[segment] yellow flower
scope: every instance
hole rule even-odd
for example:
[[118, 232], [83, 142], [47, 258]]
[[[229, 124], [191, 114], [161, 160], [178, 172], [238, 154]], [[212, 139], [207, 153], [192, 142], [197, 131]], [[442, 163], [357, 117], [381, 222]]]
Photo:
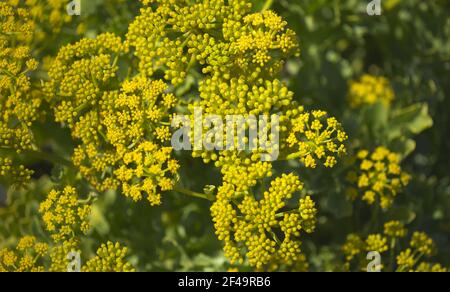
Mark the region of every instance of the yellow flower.
[[[242, 263], [246, 258], [249, 264], [259, 270], [269, 269], [271, 265], [281, 264], [294, 265], [302, 260], [300, 247], [302, 242], [299, 240], [301, 229], [311, 233], [315, 228], [316, 212], [315, 205], [309, 196], [299, 200], [299, 209], [284, 213], [279, 210], [286, 206], [287, 201], [292, 198], [294, 194], [302, 190], [303, 186], [298, 177], [292, 174], [284, 175], [272, 181], [269, 190], [264, 193], [261, 200], [257, 200], [246, 191], [238, 191], [234, 185], [226, 183], [218, 189], [217, 199], [211, 208], [213, 220], [219, 240], [223, 241], [225, 253], [232, 263]], [[276, 229], [282, 233], [283, 237], [279, 238], [276, 234]], [[239, 202], [235, 208], [234, 202]], [[242, 250], [246, 250], [245, 257]]]
[[422, 254], [428, 256], [432, 255], [435, 251], [435, 244], [433, 240], [426, 234], [422, 232], [414, 232], [413, 236], [410, 243], [411, 247], [413, 248]]
[[123, 247], [118, 243], [107, 242], [106, 244], [102, 244], [100, 248], [97, 251], [97, 255], [93, 258], [88, 261], [82, 269], [83, 272], [134, 272], [135, 268], [129, 263], [125, 260], [128, 250], [126, 247]]
[[381, 235], [379, 234], [372, 234], [374, 235], [369, 235], [366, 241], [366, 251], [376, 251], [380, 253], [385, 253], [388, 249], [387, 243], [387, 239]]
[[394, 100], [395, 96], [394, 92], [386, 78], [368, 75], [363, 75], [360, 80], [356, 81], [351, 81], [349, 84], [349, 90], [348, 99], [350, 104], [353, 108], [357, 108], [367, 104], [371, 105], [376, 103], [381, 102], [388, 105]]
[[358, 152], [355, 158], [358, 168], [350, 170], [347, 175], [347, 182], [352, 185], [348, 189], [352, 190], [353, 200], [357, 197], [355, 189], [364, 201], [371, 205], [377, 202], [383, 209], [388, 209], [393, 204], [394, 199], [409, 182], [410, 176], [401, 170], [399, 155], [391, 152], [385, 147], [378, 147], [371, 153], [365, 149]]
[[47, 230], [52, 234], [52, 237], [55, 242], [64, 241], [72, 237], [79, 232], [86, 234], [89, 229], [89, 218], [91, 211], [91, 206], [79, 202], [79, 198], [75, 188], [68, 186], [62, 191], [51, 190], [45, 201], [40, 204], [39, 211], [41, 214]]
[[356, 256], [360, 254], [365, 248], [365, 244], [364, 242], [358, 235], [354, 234], [349, 234], [347, 237], [346, 243], [342, 246], [342, 250], [346, 258], [346, 261], [349, 262]]
[[399, 221], [391, 221], [384, 224], [384, 234], [391, 237], [398, 238], [402, 238], [406, 236], [407, 235], [407, 231], [404, 225]]
[[[174, 95], [168, 92], [168, 86], [162, 80], [153, 80], [140, 75], [121, 81], [118, 76], [118, 63], [121, 57], [129, 52], [128, 44], [112, 34], [101, 34], [95, 39], [85, 39], [61, 49], [49, 73], [51, 80], [45, 84], [45, 89], [52, 105], [56, 108], [55, 120], [69, 127], [74, 138], [82, 142], [75, 150], [72, 159], [82, 175], [95, 187], [100, 191], [121, 188], [124, 195], [138, 201], [146, 197], [152, 205], [161, 204], [160, 192], [171, 190], [174, 184], [177, 167], [171, 156], [172, 148], [162, 145], [171, 139], [170, 128], [164, 125], [170, 123], [171, 116], [169, 112], [177, 101]], [[118, 85], [111, 87], [111, 82]]]

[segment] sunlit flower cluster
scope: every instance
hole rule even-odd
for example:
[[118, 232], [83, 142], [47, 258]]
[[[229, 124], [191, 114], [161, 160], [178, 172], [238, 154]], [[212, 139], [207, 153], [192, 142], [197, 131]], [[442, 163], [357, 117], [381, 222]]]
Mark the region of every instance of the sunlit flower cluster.
[[67, 240], [75, 235], [78, 230], [86, 234], [90, 227], [89, 220], [89, 216], [91, 212], [91, 208], [89, 204], [81, 202], [75, 188], [71, 187], [67, 187], [62, 191], [52, 190], [48, 195], [45, 201], [40, 204], [39, 211], [42, 215], [46, 228], [52, 235], [53, 240], [56, 242]]
[[47, 199], [41, 203], [39, 210], [47, 230], [51, 235], [51, 244], [39, 242], [34, 236], [25, 236], [20, 239], [14, 249], [5, 248], [0, 250], [0, 272], [42, 272], [46, 271], [57, 272], [77, 271], [90, 272], [111, 272], [134, 271], [134, 267], [125, 259], [129, 250], [118, 243], [108, 242], [100, 246], [95, 257], [83, 262], [84, 258], [80, 248], [83, 236], [90, 227], [88, 218], [91, 214], [92, 200], [81, 201], [73, 187], [66, 187], [62, 192], [52, 191], [47, 195]]
[[97, 255], [91, 259], [83, 266], [82, 271], [85, 272], [134, 272], [135, 268], [129, 263], [125, 259], [129, 250], [125, 247], [122, 247], [119, 243], [107, 242], [106, 244], [102, 244], [101, 246], [97, 251]]
[[[390, 252], [394, 256], [399, 249], [400, 239], [405, 238], [408, 232], [404, 225], [398, 221], [391, 221], [384, 224], [384, 234], [371, 234], [365, 240], [356, 234], [350, 234], [342, 248], [345, 258], [345, 269], [351, 269], [356, 263], [356, 267], [362, 270], [366, 270], [368, 262], [366, 255], [369, 252], [376, 252], [383, 254]], [[424, 261], [424, 257], [428, 258], [432, 256], [436, 249], [434, 242], [428, 235], [422, 232], [414, 232], [410, 241], [409, 247], [396, 255], [395, 260], [396, 266], [394, 270], [400, 272], [429, 272], [427, 271], [444, 272], [448, 270], [439, 264], [432, 264]], [[381, 266], [383, 271], [387, 266]]]
[[395, 198], [402, 189], [407, 186], [410, 180], [410, 176], [401, 169], [399, 155], [394, 153], [383, 147], [379, 147], [372, 153], [366, 150], [358, 152], [355, 158], [359, 169], [350, 171], [347, 175], [347, 180], [352, 186], [347, 189], [347, 197], [353, 200], [359, 198], [371, 205], [377, 203], [384, 209], [388, 208], [392, 205]]
[[169, 111], [177, 104], [175, 96], [167, 92], [168, 86], [160, 80], [152, 80], [139, 76], [121, 81], [118, 75], [118, 64], [120, 56], [128, 52], [128, 47], [117, 37], [111, 34], [103, 34], [92, 40], [85, 39], [75, 44], [64, 47], [60, 52], [49, 74], [52, 79], [45, 85], [55, 109], [55, 120], [70, 127], [73, 137], [83, 142], [74, 150], [73, 161], [85, 178], [99, 190], [122, 188], [124, 194], [136, 201], [147, 198], [152, 205], [158, 205], [160, 201], [160, 192], [172, 190], [174, 182], [174, 175], [178, 169], [178, 163], [171, 158], [171, 148], [162, 146], [171, 140]]
[[346, 148], [343, 143], [349, 138], [342, 128], [341, 124], [333, 117], [327, 118], [327, 113], [323, 111], [314, 111], [310, 113], [302, 113], [291, 120], [291, 130], [287, 140], [289, 147], [294, 148], [293, 154], [290, 155], [291, 158], [300, 158], [305, 167], [312, 168], [316, 168], [319, 162], [326, 167], [331, 168], [335, 166], [337, 162], [337, 157], [346, 154]]
[[294, 265], [302, 260], [301, 255], [301, 243], [299, 239], [302, 232], [310, 233], [314, 230], [317, 210], [314, 203], [309, 196], [299, 199], [296, 209], [288, 209], [290, 201], [303, 189], [303, 185], [297, 176], [292, 174], [285, 174], [271, 181], [270, 188], [261, 195], [261, 199], [257, 200], [251, 191], [238, 191], [234, 184], [226, 183], [219, 188], [216, 202], [212, 205], [211, 210], [218, 238], [225, 243], [225, 253], [232, 263], [241, 263], [245, 262], [259, 270], [269, 269], [279, 265]]
[[[127, 38], [132, 46], [136, 47], [136, 55], [140, 60], [140, 70], [151, 77], [158, 69], [164, 69], [166, 79], [170, 80], [174, 84], [180, 84], [185, 78], [189, 70], [198, 64], [202, 69], [202, 73], [214, 75], [218, 72], [227, 79], [236, 76], [248, 76], [253, 80], [264, 74], [276, 74], [283, 63], [280, 59], [298, 52], [298, 46], [294, 32], [286, 28], [287, 23], [280, 17], [271, 11], [266, 11], [262, 13], [248, 14], [251, 7], [247, 1], [239, 0], [226, 1], [222, 0], [201, 1], [191, 4], [185, 2], [165, 0], [166, 1], [142, 1], [147, 7], [141, 8], [141, 13], [130, 26]], [[156, 7], [148, 4], [158, 3]]]
[[[62, 30], [64, 26], [68, 24], [72, 21], [72, 17], [67, 12], [67, 6], [68, 2], [63, 1], [51, 0], [24, 0], [23, 6], [28, 8], [30, 12], [30, 17], [38, 24], [37, 27], [35, 36], [39, 42], [43, 41], [45, 38], [58, 33]], [[51, 30], [51, 34], [47, 33], [46, 30]]]
[[33, 58], [28, 43], [29, 39], [33, 37], [34, 29], [34, 24], [29, 17], [29, 11], [19, 7], [17, 1], [0, 2], [0, 164], [1, 178], [8, 179], [8, 183], [21, 184], [29, 179], [32, 172], [19, 165], [3, 150], [7, 150], [19, 153], [34, 148], [33, 143], [34, 138], [30, 128], [32, 124], [37, 118], [41, 100], [32, 86], [29, 73], [37, 68], [38, 64], [37, 60]]
[[26, 166], [13, 164], [13, 161], [9, 158], [6, 157], [4, 158], [0, 156], [0, 181], [5, 182], [4, 180], [15, 185], [21, 185], [25, 182], [29, 181], [33, 173], [33, 171], [26, 169]]
[[[313, 232], [315, 224], [315, 213], [314, 202], [309, 198], [304, 198], [298, 204], [300, 209], [286, 217], [270, 218], [284, 206], [281, 202], [293, 196], [281, 191], [279, 207], [273, 205], [265, 220], [272, 220], [271, 224], [257, 221], [262, 219], [238, 219], [241, 213], [253, 206], [254, 212], [265, 212], [265, 204], [269, 198], [258, 200], [254, 190], [257, 185], [272, 175], [272, 163], [261, 158], [281, 153], [280, 160], [301, 159], [307, 167], [314, 167], [320, 162], [329, 168], [337, 164], [337, 157], [346, 153], [344, 143], [348, 136], [334, 117], [326, 119], [326, 114], [318, 111], [311, 114], [315, 119], [304, 121], [304, 130], [291, 121], [300, 119], [305, 109], [295, 102], [293, 94], [277, 76], [288, 57], [298, 55], [299, 49], [296, 35], [282, 18], [270, 10], [250, 14], [251, 5], [248, 1], [238, 0], [225, 1], [219, 0], [187, 2], [166, 0], [152, 1], [146, 0], [140, 14], [129, 27], [127, 41], [139, 61], [139, 71], [143, 76], [150, 77], [164, 75], [176, 88], [181, 86], [190, 72], [198, 81], [198, 99], [186, 103], [193, 123], [189, 134], [190, 142], [196, 144], [194, 128], [202, 127], [202, 141], [210, 139], [207, 125], [195, 119], [194, 108], [201, 108], [205, 114], [223, 117], [227, 115], [241, 115], [245, 120], [244, 131], [257, 127], [259, 132], [267, 132], [267, 141], [237, 141], [235, 132], [243, 129], [233, 129], [233, 133], [226, 127], [214, 137], [227, 143], [233, 138], [234, 144], [228, 150], [223, 143], [219, 149], [194, 149], [193, 157], [202, 158], [205, 163], [213, 162], [221, 171], [223, 184], [218, 191], [212, 212], [218, 236], [225, 244], [225, 253], [235, 263], [245, 259], [257, 269], [268, 269], [275, 262], [293, 265], [306, 261], [300, 252], [300, 243], [296, 240], [300, 229], [306, 232]], [[262, 231], [256, 232], [254, 225], [269, 224], [265, 229], [278, 229], [284, 234], [279, 242]], [[279, 126], [271, 129], [271, 119], [275, 114], [279, 120]], [[253, 119], [266, 118], [266, 124], [251, 124]], [[241, 143], [245, 145], [244, 149], [232, 148]], [[280, 132], [277, 140], [272, 130]], [[232, 202], [235, 198], [239, 198], [237, 205]], [[309, 132], [306, 128], [311, 126], [315, 129]], [[251, 150], [250, 143], [258, 146]], [[241, 228], [250, 230], [242, 234]], [[160, 135], [164, 136], [165, 131], [159, 130]], [[257, 214], [247, 216], [263, 216]], [[258, 193], [265, 193], [263, 189]]]
[[379, 77], [365, 74], [357, 81], [351, 81], [349, 85], [349, 92], [348, 99], [350, 104], [353, 108], [357, 108], [366, 105], [372, 105], [379, 102], [388, 105], [394, 100], [395, 94], [388, 80], [384, 77]]
[[48, 244], [42, 243], [37, 241], [35, 237], [31, 236], [26, 236], [21, 238], [14, 249], [9, 249], [5, 248], [0, 250], [0, 272], [41, 272], [45, 270], [43, 263], [43, 257], [47, 256], [49, 248]]

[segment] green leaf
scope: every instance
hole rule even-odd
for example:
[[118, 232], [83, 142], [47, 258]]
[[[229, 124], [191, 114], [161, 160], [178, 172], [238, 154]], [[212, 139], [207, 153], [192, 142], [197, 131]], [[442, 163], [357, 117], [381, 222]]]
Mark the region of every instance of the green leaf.
[[367, 123], [371, 130], [374, 134], [378, 133], [387, 126], [389, 118], [389, 114], [390, 110], [386, 105], [380, 102], [373, 105], [365, 108], [364, 116]]
[[345, 198], [346, 197], [339, 193], [331, 193], [327, 200], [326, 198], [326, 203], [324, 204], [324, 208], [325, 208], [334, 215], [337, 219], [350, 217], [353, 213], [353, 208], [352, 203]]
[[110, 230], [110, 227], [101, 209], [98, 205], [95, 204], [92, 206], [91, 221], [92, 226], [99, 234], [104, 235], [108, 234]]
[[402, 222], [406, 224], [410, 224], [416, 218], [416, 214], [412, 209], [412, 207], [404, 206], [400, 206], [402, 207], [394, 207], [388, 211], [387, 218], [388, 216], [388, 220], [397, 220]]
[[414, 105], [404, 108], [393, 113], [390, 123], [388, 136], [390, 140], [406, 135], [411, 134], [416, 135], [433, 126], [433, 121], [428, 112], [428, 104], [414, 104]]
[[398, 139], [391, 143], [391, 150], [395, 152], [395, 153], [402, 154], [402, 158], [406, 157], [412, 153], [416, 148], [416, 143], [413, 139], [409, 139], [404, 137], [402, 137]]

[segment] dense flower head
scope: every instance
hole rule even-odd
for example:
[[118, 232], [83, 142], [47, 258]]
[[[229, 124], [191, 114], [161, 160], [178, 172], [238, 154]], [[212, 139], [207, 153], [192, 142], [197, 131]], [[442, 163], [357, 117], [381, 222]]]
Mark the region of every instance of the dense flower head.
[[22, 185], [26, 182], [30, 180], [33, 173], [33, 171], [26, 169], [26, 167], [22, 165], [15, 164], [11, 158], [5, 157], [0, 156], [0, 181], [4, 183], [3, 179], [10, 183], [14, 185]]
[[[280, 81], [276, 79], [272, 81], [262, 80], [251, 82], [244, 77], [235, 78], [228, 81], [218, 76], [203, 80], [200, 84], [200, 100], [189, 106], [194, 115], [190, 118], [195, 127], [203, 127], [202, 136], [203, 141], [211, 141], [211, 129], [204, 123], [200, 124], [195, 120], [195, 108], [201, 108], [208, 114], [216, 116], [227, 116], [240, 115], [242, 123], [230, 129], [226, 124], [222, 132], [214, 133], [214, 139], [221, 141], [229, 141], [228, 136], [234, 137], [233, 147], [240, 145], [245, 145], [247, 149], [239, 151], [239, 156], [244, 156], [250, 161], [255, 162], [257, 157], [261, 158], [267, 156], [277, 158], [272, 154], [277, 153], [280, 159], [299, 159], [308, 167], [315, 168], [319, 162], [330, 168], [336, 165], [337, 158], [347, 153], [344, 143], [348, 138], [340, 123], [334, 118], [327, 118], [326, 112], [320, 111], [305, 112], [304, 107], [300, 106], [295, 102], [293, 93]], [[236, 148], [217, 151], [205, 149], [193, 152], [193, 157], [201, 157], [206, 162], [215, 161], [218, 168], [224, 164], [216, 161], [229, 161], [230, 152], [236, 152]], [[235, 133], [248, 133], [252, 131], [257, 132], [259, 138], [245, 137], [240, 142]], [[191, 128], [190, 139], [194, 137], [194, 130]], [[266, 140], [261, 140], [263, 136], [267, 136]], [[226, 145], [220, 144], [221, 150]], [[254, 168], [260, 168], [256, 164]]]
[[304, 165], [309, 168], [316, 168], [319, 162], [326, 167], [331, 168], [335, 166], [337, 162], [336, 158], [346, 154], [346, 148], [344, 143], [348, 138], [340, 123], [334, 117], [327, 117], [327, 113], [323, 111], [313, 111], [300, 113], [291, 119], [290, 131], [286, 141], [291, 149], [294, 149], [290, 157], [295, 158], [299, 158]]
[[446, 267], [444, 267], [440, 264], [439, 263], [435, 264], [428, 263], [426, 262], [421, 262], [417, 267], [415, 271], [418, 272], [423, 272], [427, 273], [431, 272], [435, 273], [437, 272], [441, 273], [445, 273], [449, 271]]
[[426, 233], [422, 232], [414, 232], [410, 243], [411, 247], [418, 251], [418, 252], [427, 256], [428, 256], [432, 255], [435, 251], [436, 247], [434, 242]]
[[49, 272], [67, 272], [68, 270], [71, 259], [69, 256], [70, 254], [74, 255], [80, 253], [80, 238], [71, 238], [60, 242], [51, 247], [49, 254], [50, 259]]
[[380, 253], [386, 252], [388, 249], [387, 241], [386, 237], [383, 236], [379, 234], [372, 234], [367, 237], [366, 242], [366, 251], [370, 252], [371, 251], [376, 251]]
[[44, 271], [43, 261], [43, 257], [47, 256], [49, 248], [47, 244], [37, 241], [35, 237], [31, 236], [23, 236], [19, 241], [14, 249], [7, 249], [9, 248], [0, 249], [0, 272], [40, 272]]
[[288, 109], [292, 103], [294, 94], [287, 87], [284, 83], [277, 79], [272, 80], [260, 79], [254, 81], [250, 81], [244, 75], [228, 80], [225, 79], [218, 74], [203, 80], [199, 84], [200, 101], [194, 105], [204, 108], [204, 113], [220, 115], [252, 115], [257, 116], [265, 114], [271, 114], [281, 110]]
[[122, 247], [119, 243], [107, 242], [106, 244], [102, 244], [97, 251], [97, 255], [91, 259], [83, 266], [82, 271], [85, 272], [134, 272], [135, 268], [129, 263], [125, 259], [129, 250], [125, 247]]
[[424, 257], [431, 257], [436, 250], [435, 244], [431, 238], [423, 232], [414, 232], [412, 236], [408, 247], [398, 253], [398, 246], [401, 242], [400, 239], [406, 237], [408, 232], [404, 224], [398, 221], [390, 221], [385, 224], [383, 234], [371, 234], [365, 239], [356, 234], [349, 234], [346, 241], [342, 247], [342, 251], [345, 257], [345, 268], [348, 270], [354, 263], [360, 270], [366, 270], [368, 262], [366, 255], [367, 252], [390, 253], [395, 256], [395, 270], [401, 272], [408, 272], [447, 271], [447, 269], [438, 264], [431, 264], [424, 261]]
[[372, 105], [378, 102], [388, 105], [394, 100], [395, 94], [393, 90], [390, 85], [389, 81], [384, 77], [379, 77], [365, 74], [357, 81], [351, 81], [349, 85], [349, 92], [348, 99], [350, 103], [351, 107], [356, 108], [360, 107], [364, 105]]
[[27, 41], [33, 36], [34, 30], [34, 23], [30, 20], [28, 10], [19, 7], [17, 1], [0, 2], [0, 148], [6, 148], [19, 152], [33, 148], [33, 135], [30, 128], [33, 122], [37, 119], [41, 102], [39, 95], [33, 87], [31, 82], [30, 73], [36, 69], [38, 65], [37, 60], [32, 57], [32, 53]]
[[100, 191], [121, 187], [124, 194], [136, 201], [147, 198], [152, 205], [160, 205], [160, 193], [173, 189], [176, 173], [179, 167], [177, 162], [171, 158], [172, 148], [163, 146], [171, 139], [170, 128], [170, 112], [177, 103], [176, 97], [168, 91], [168, 87], [162, 80], [152, 80], [139, 75], [122, 81], [118, 74], [118, 64], [120, 56], [128, 52], [128, 47], [117, 37], [111, 34], [104, 34], [90, 40], [85, 39], [77, 43], [63, 48], [59, 53], [49, 74], [52, 79], [45, 86], [55, 106], [55, 120], [69, 126], [73, 137], [83, 142], [74, 150], [73, 161], [85, 178]]
[[347, 176], [347, 180], [352, 186], [347, 189], [347, 196], [353, 200], [361, 196], [361, 199], [371, 205], [375, 203], [379, 204], [383, 209], [387, 209], [392, 205], [395, 198], [402, 189], [407, 186], [410, 180], [410, 176], [406, 172], [402, 171], [400, 164], [400, 156], [384, 147], [379, 147], [372, 153], [366, 150], [362, 150], [357, 153], [355, 159], [358, 163], [358, 169], [348, 172]]
[[396, 259], [400, 271], [406, 271], [429, 272], [429, 271], [444, 272], [448, 270], [444, 268], [439, 264], [432, 264], [425, 262], [419, 262], [424, 257], [430, 257], [436, 252], [436, 247], [434, 242], [426, 233], [422, 232], [414, 232], [410, 241], [410, 246], [399, 254]]
[[52, 237], [55, 242], [64, 241], [72, 237], [79, 232], [87, 233], [90, 227], [89, 218], [91, 211], [91, 205], [81, 202], [80, 201], [76, 189], [69, 186], [62, 191], [52, 190], [48, 195], [46, 200], [40, 204], [39, 211], [41, 214], [47, 230], [52, 234]]
[[32, 86], [29, 73], [37, 68], [38, 63], [32, 56], [31, 50], [27, 43], [29, 39], [33, 37], [34, 25], [29, 18], [29, 13], [26, 9], [20, 8], [16, 2], [0, 2], [0, 9], [0, 178], [3, 183], [16, 184], [22, 184], [30, 179], [32, 172], [21, 165], [15, 163], [15, 159], [5, 150], [11, 150], [19, 153], [25, 150], [34, 149], [31, 127], [38, 116], [38, 111], [41, 101]]
[[[293, 196], [304, 188], [297, 175], [285, 174], [272, 181], [269, 189], [263, 193], [259, 201], [248, 191], [239, 192], [233, 184], [226, 183], [219, 188], [216, 202], [210, 207], [218, 238], [224, 242], [225, 253], [232, 263], [242, 263], [247, 260], [248, 264], [259, 270], [263, 270], [275, 265], [293, 265], [301, 260], [301, 248], [300, 235], [302, 230], [308, 233], [314, 230], [316, 211], [314, 202], [308, 197], [300, 199], [299, 207], [290, 211], [283, 211]], [[245, 250], [245, 256], [241, 253]]]
[[[244, 0], [233, 0], [229, 1], [221, 0], [197, 1], [191, 4], [181, 1], [168, 1], [142, 1], [146, 6], [141, 9], [141, 13], [130, 26], [127, 38], [132, 46], [136, 48], [135, 54], [140, 60], [140, 68], [142, 72], [151, 76], [159, 69], [164, 69], [166, 78], [176, 85], [182, 83], [190, 69], [199, 64], [204, 74], [212, 74], [219, 73], [229, 79], [233, 76], [247, 75], [254, 79], [262, 75], [273, 75], [279, 72], [283, 63], [282, 59], [298, 52], [298, 45], [294, 31], [286, 28], [286, 22], [272, 11], [267, 11], [249, 15], [251, 4]], [[157, 6], [148, 5], [156, 2]]]
[[384, 234], [390, 237], [395, 238], [402, 238], [406, 236], [407, 234], [407, 230], [404, 225], [404, 224], [399, 221], [390, 221], [384, 224]]
[[[235, 186], [237, 192], [247, 191], [254, 186], [261, 180], [272, 176], [272, 166], [270, 163], [261, 161], [260, 155], [256, 154], [252, 155], [250, 159], [244, 154], [239, 155], [239, 154], [232, 152], [223, 152], [222, 156], [215, 162], [215, 166], [220, 168], [223, 177], [223, 181], [231, 184]], [[242, 176], [244, 172], [246, 174], [244, 179]]]
[[[45, 37], [59, 33], [65, 25], [69, 24], [72, 20], [72, 16], [67, 13], [67, 4], [65, 1], [51, 0], [25, 0], [23, 5], [29, 9], [31, 18], [36, 21], [38, 25], [36, 35], [38, 41], [42, 41]], [[51, 30], [52, 34], [46, 33], [46, 30]]]
[[354, 234], [349, 234], [347, 237], [345, 244], [344, 245], [343, 243], [342, 250], [346, 258], [346, 261], [349, 262], [356, 256], [360, 254], [364, 249], [365, 251], [365, 242], [358, 235]]

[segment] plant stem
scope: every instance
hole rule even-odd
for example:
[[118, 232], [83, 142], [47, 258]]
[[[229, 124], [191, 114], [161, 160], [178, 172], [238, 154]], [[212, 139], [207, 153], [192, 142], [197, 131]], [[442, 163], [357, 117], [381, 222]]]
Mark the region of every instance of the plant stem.
[[262, 7], [261, 12], [263, 12], [269, 9], [270, 9], [273, 4], [274, 0], [266, 0], [266, 2], [264, 4], [263, 9]]
[[297, 153], [292, 153], [286, 156], [283, 160], [289, 161], [287, 160], [292, 160], [302, 157], [302, 154], [299, 152], [295, 152]]
[[196, 192], [180, 187], [176, 187], [175, 186], [174, 191], [193, 197], [203, 199], [210, 201], [214, 201], [215, 199], [213, 195], [210, 195]]
[[56, 156], [58, 155], [32, 150], [27, 150], [23, 151], [23, 154], [36, 159], [43, 160], [47, 161], [52, 163], [61, 164], [68, 167], [73, 167], [73, 164], [69, 161], [62, 157]]

